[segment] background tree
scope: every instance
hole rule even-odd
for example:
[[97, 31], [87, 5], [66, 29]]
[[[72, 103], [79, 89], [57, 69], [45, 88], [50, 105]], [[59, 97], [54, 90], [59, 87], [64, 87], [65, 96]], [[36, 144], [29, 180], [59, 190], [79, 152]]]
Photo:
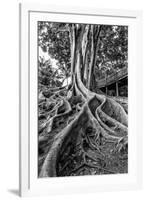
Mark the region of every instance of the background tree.
[[97, 57], [97, 61], [96, 65], [98, 69], [97, 70], [100, 74], [96, 74], [98, 75], [96, 76], [100, 78], [101, 75], [102, 72], [104, 76], [105, 67], [108, 75], [109, 75], [112, 73], [116, 72], [116, 71], [125, 67], [126, 69], [128, 66], [127, 62], [128, 58], [128, 27], [126, 26], [102, 26], [102, 31], [100, 36], [100, 40]]

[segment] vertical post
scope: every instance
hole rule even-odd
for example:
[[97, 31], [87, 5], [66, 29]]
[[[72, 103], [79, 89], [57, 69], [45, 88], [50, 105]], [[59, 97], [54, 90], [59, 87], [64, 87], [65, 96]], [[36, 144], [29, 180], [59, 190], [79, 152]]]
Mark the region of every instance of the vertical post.
[[116, 83], [116, 96], [119, 96], [119, 91], [118, 84], [118, 80]]
[[108, 92], [108, 87], [106, 85], [106, 96]]

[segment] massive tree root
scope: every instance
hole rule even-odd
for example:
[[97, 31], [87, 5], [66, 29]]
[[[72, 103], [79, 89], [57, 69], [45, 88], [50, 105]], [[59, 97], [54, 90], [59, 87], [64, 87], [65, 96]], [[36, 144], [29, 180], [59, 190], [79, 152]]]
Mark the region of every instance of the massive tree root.
[[128, 124], [127, 119], [127, 114], [125, 111], [124, 107], [114, 100], [103, 95], [97, 94], [86, 89], [82, 83], [78, 81], [75, 82], [76, 94], [75, 96], [70, 89], [69, 91], [72, 95], [67, 96], [66, 91], [59, 91], [43, 101], [39, 106], [40, 111], [39, 118], [39, 177], [73, 176], [80, 175], [105, 174], [127, 173], [128, 167], [128, 150], [127, 127]]

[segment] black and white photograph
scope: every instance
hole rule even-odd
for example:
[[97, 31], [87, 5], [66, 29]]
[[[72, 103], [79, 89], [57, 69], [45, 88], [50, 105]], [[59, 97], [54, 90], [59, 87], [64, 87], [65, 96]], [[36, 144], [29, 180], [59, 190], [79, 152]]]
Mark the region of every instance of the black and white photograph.
[[38, 117], [38, 178], [51, 177], [59, 177], [93, 175], [105, 175], [124, 174], [128, 173], [128, 26], [112, 24], [111, 25], [101, 24], [65, 23], [48, 21], [38, 21], [37, 24], [37, 75], [37, 85], [38, 97], [37, 101]]

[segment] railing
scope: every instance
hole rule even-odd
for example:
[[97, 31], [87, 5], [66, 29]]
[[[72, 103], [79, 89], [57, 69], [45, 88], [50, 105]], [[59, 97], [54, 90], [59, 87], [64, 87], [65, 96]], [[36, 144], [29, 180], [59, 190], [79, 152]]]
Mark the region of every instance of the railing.
[[97, 83], [97, 87], [99, 88], [104, 87], [113, 83], [127, 76], [128, 73], [127, 68], [124, 68], [120, 70], [115, 73], [104, 78], [98, 80]]

